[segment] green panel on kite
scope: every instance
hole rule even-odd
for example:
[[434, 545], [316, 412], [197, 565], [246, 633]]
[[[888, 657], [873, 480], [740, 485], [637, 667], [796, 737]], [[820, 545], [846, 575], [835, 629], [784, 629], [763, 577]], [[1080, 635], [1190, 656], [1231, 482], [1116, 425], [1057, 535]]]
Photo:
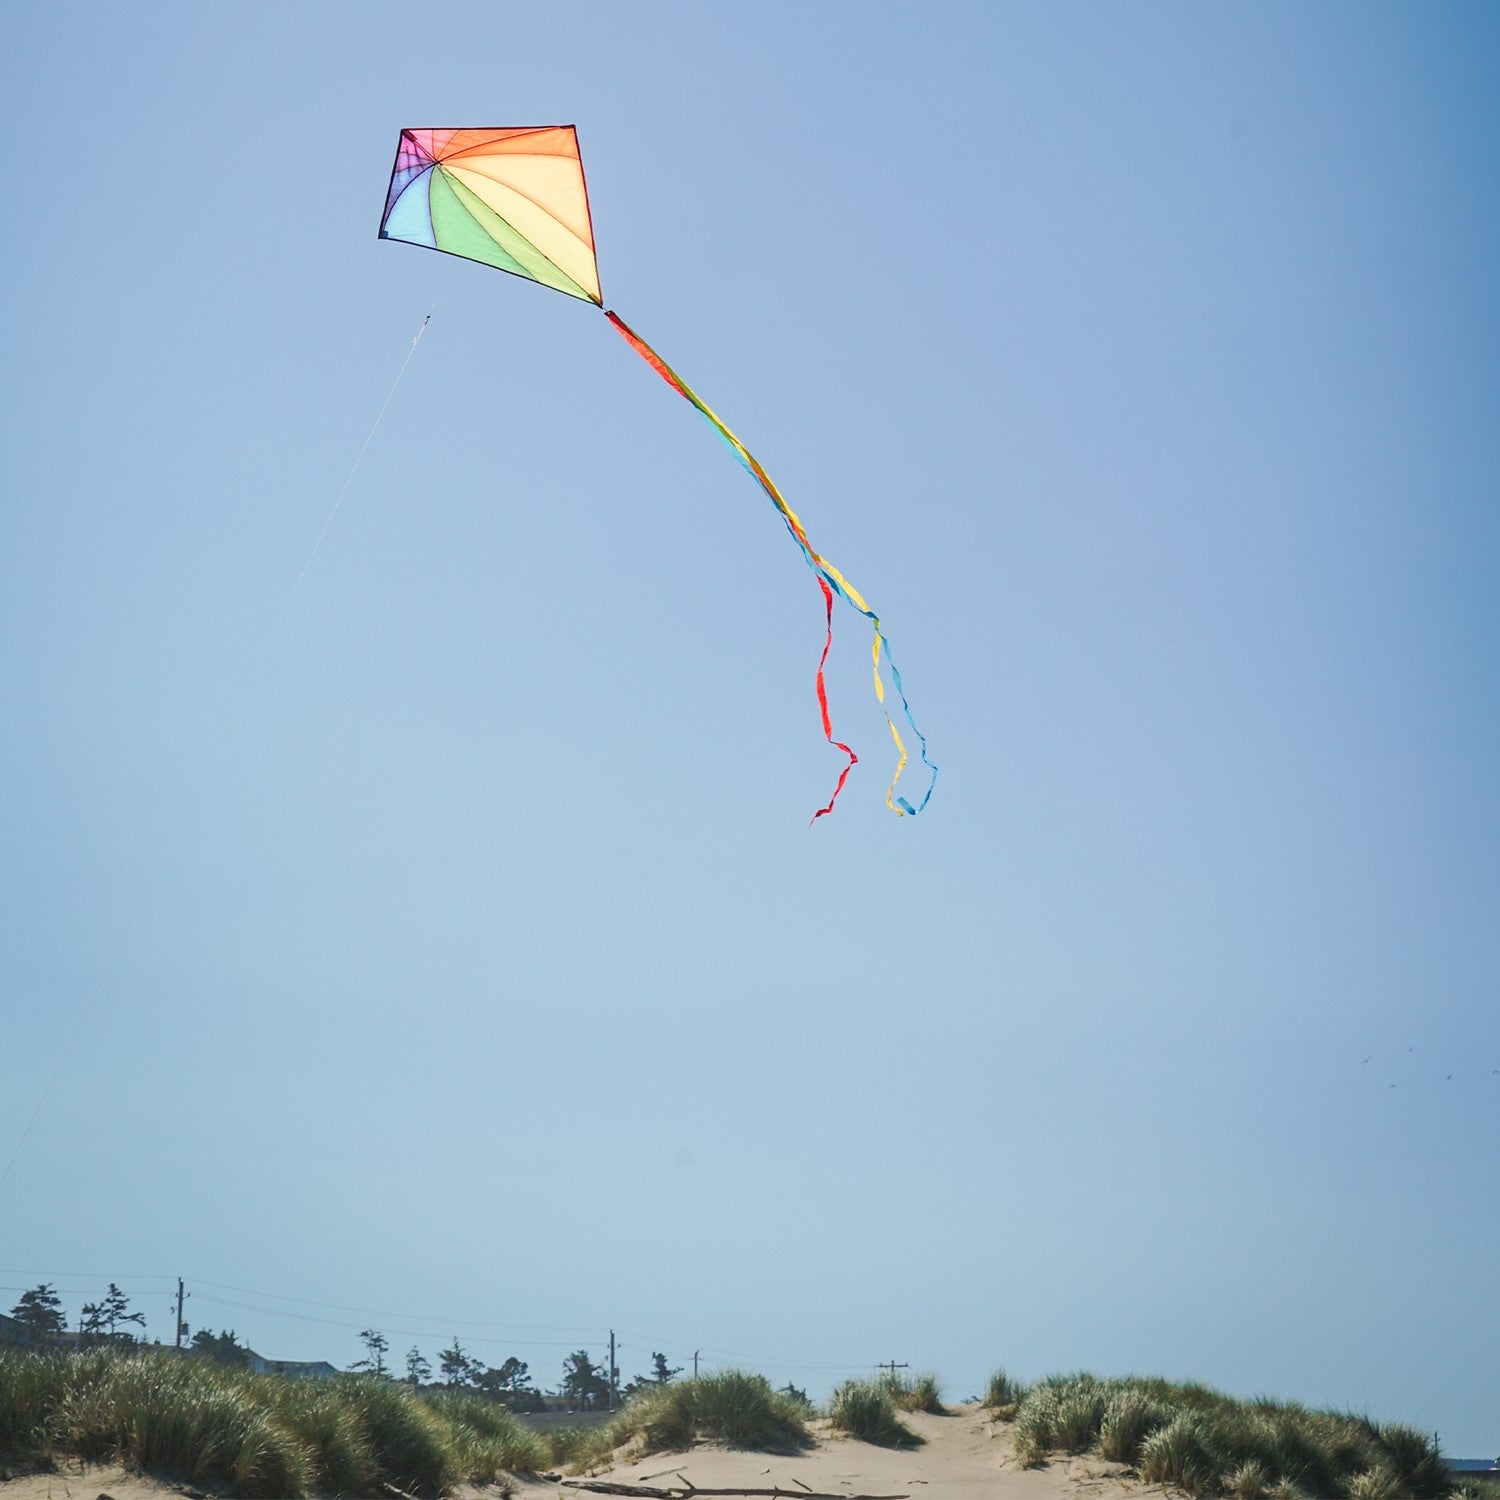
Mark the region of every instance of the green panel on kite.
[[[462, 211], [471, 221], [471, 229], [509, 258], [512, 264], [506, 264], [493, 258], [476, 256], [469, 248], [459, 249], [458, 253], [477, 258], [488, 258], [490, 263], [508, 269], [519, 268], [520, 273], [548, 287], [591, 302], [593, 297], [464, 185], [440, 167], [433, 176], [441, 179], [455, 196]], [[438, 226], [439, 248], [451, 248], [443, 241], [443, 228]], [[438, 224], [436, 209], [433, 223]]]
[[436, 248], [485, 263], [514, 274], [532, 278], [532, 272], [503, 249], [481, 229], [457, 195], [452, 180], [439, 169], [433, 171], [430, 181], [429, 200]]

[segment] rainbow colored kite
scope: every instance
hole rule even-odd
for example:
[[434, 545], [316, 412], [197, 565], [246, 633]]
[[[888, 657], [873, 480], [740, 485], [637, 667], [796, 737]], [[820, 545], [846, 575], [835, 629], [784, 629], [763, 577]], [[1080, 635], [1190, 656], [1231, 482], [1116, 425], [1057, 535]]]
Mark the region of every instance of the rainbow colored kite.
[[[381, 238], [408, 242], [486, 264], [603, 307], [587, 190], [574, 126], [402, 130], [379, 233]], [[684, 381], [613, 310], [604, 315], [637, 353], [711, 425], [771, 500], [816, 578], [825, 603], [826, 635], [816, 674], [816, 692], [826, 741], [847, 756], [828, 804], [814, 812], [812, 821], [832, 811], [858, 755], [834, 736], [823, 675], [832, 641], [833, 596], [841, 597], [871, 623], [874, 693], [884, 708], [882, 657], [931, 777], [917, 805], [895, 792], [909, 758], [896, 722], [885, 712], [899, 760], [885, 802], [896, 815], [919, 814], [930, 800], [937, 773], [912, 713], [879, 619], [856, 588], [811, 545], [803, 525], [754, 456]]]

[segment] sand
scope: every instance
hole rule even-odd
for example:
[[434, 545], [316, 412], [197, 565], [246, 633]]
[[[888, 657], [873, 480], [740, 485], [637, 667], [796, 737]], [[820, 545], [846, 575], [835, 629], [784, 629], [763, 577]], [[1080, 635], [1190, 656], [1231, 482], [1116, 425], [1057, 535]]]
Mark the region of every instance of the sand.
[[[991, 1422], [981, 1409], [965, 1406], [948, 1415], [903, 1414], [903, 1420], [927, 1440], [920, 1448], [893, 1451], [833, 1435], [824, 1424], [816, 1424], [817, 1447], [791, 1457], [703, 1446], [681, 1454], [660, 1454], [594, 1471], [595, 1478], [669, 1486], [687, 1482], [700, 1488], [737, 1486], [839, 1495], [907, 1495], [913, 1500], [1122, 1500], [1140, 1496], [1146, 1487], [1122, 1477], [1122, 1467], [1096, 1458], [1056, 1458], [1045, 1467], [1026, 1471], [1016, 1463], [1009, 1427]], [[128, 1473], [115, 1466], [74, 1467], [52, 1474], [33, 1474], [0, 1482], [0, 1500], [96, 1500], [104, 1494], [116, 1500], [174, 1500], [188, 1489]], [[588, 1493], [567, 1487], [556, 1479], [525, 1478], [513, 1481], [518, 1500], [579, 1500]], [[502, 1492], [496, 1487], [460, 1490], [460, 1500], [492, 1500]]]

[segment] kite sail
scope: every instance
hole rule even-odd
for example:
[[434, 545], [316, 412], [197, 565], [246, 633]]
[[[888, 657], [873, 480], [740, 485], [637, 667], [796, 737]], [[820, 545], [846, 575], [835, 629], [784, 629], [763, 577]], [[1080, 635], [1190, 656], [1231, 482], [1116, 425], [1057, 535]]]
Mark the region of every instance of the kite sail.
[[[604, 308], [584, 173], [574, 126], [417, 129], [402, 130], [379, 232], [381, 238], [407, 242], [486, 264]], [[897, 768], [886, 794], [887, 807], [899, 815], [917, 815], [927, 806], [938, 774], [909, 705], [880, 620], [854, 585], [813, 547], [802, 524], [765, 471], [736, 435], [622, 318], [605, 309], [607, 319], [635, 351], [710, 424], [773, 503], [815, 577], [824, 599], [827, 630], [816, 674], [816, 692], [826, 741], [848, 757], [828, 804], [814, 812], [812, 821], [831, 812], [858, 757], [850, 747], [834, 738], [824, 674], [831, 643], [835, 595], [865, 617], [873, 629], [872, 654], [875, 697], [885, 707], [882, 659], [930, 777], [918, 804], [895, 792], [910, 758], [900, 730], [887, 709], [885, 714], [897, 751]]]

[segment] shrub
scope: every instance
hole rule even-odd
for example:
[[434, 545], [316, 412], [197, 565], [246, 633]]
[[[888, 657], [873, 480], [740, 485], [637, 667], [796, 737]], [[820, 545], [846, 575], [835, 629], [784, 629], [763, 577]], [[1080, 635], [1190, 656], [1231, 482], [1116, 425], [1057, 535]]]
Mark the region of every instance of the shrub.
[[919, 1445], [922, 1439], [903, 1424], [897, 1416], [886, 1382], [848, 1380], [835, 1389], [828, 1413], [833, 1427], [859, 1440], [884, 1447], [911, 1447]]

